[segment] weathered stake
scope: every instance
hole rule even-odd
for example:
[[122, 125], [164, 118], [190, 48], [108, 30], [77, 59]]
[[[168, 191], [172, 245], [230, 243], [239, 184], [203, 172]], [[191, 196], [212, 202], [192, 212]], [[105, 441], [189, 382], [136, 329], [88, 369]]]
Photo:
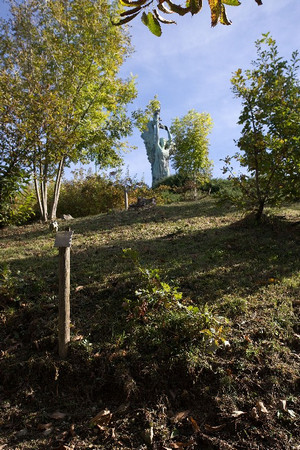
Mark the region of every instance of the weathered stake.
[[68, 345], [70, 341], [70, 248], [73, 231], [67, 231], [65, 232], [58, 232], [56, 236], [55, 247], [59, 247], [59, 305], [58, 336], [59, 356], [62, 358], [66, 358], [68, 350]]

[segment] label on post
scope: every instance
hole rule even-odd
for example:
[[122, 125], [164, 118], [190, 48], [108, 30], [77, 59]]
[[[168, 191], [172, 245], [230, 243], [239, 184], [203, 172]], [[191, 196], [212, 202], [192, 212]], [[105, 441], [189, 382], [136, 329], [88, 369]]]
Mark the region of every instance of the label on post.
[[54, 246], [55, 247], [71, 247], [71, 246], [73, 231], [65, 231], [61, 232], [57, 232], [56, 235]]

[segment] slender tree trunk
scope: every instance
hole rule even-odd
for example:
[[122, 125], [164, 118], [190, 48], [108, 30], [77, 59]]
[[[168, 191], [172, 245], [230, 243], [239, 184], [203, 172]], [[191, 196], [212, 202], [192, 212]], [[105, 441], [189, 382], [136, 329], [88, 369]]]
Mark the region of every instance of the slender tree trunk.
[[64, 168], [65, 161], [65, 157], [63, 157], [60, 162], [59, 165], [56, 177], [55, 183], [53, 196], [53, 200], [51, 212], [51, 220], [57, 219], [56, 218], [56, 217], [58, 202], [59, 198], [63, 172]]
[[47, 220], [47, 184], [45, 184], [44, 175], [44, 168], [41, 163], [40, 165], [39, 172], [39, 176], [38, 176], [36, 168], [36, 166], [34, 166], [34, 183], [36, 195], [42, 220], [46, 222]]
[[262, 220], [261, 219], [263, 212], [265, 204], [265, 201], [264, 200], [260, 200], [258, 209], [257, 210], [255, 216], [255, 218], [258, 223]]
[[192, 177], [194, 178], [193, 182], [194, 180], [193, 196], [194, 202], [197, 198], [198, 193], [197, 186], [197, 180], [196, 176]]
[[124, 187], [124, 198], [125, 210], [127, 211], [129, 207], [128, 198], [128, 191], [126, 187]]
[[36, 167], [34, 164], [34, 184], [35, 188], [36, 196], [38, 203], [39, 209], [41, 216], [42, 218], [43, 216], [43, 209], [41, 197], [38, 183], [37, 176]]
[[42, 197], [43, 213], [42, 220], [45, 222], [49, 221], [48, 220], [48, 207], [47, 203], [48, 199], [48, 163], [45, 163], [41, 168], [41, 191]]

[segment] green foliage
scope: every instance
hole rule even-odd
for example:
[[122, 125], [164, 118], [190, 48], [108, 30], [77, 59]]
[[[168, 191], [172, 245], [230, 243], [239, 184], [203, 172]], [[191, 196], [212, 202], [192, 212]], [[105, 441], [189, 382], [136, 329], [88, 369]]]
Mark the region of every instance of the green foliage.
[[162, 184], [158, 187], [155, 187], [154, 192], [156, 200], [156, 203], [159, 204], [165, 205], [174, 203], [178, 202], [182, 200], [182, 194], [171, 189], [169, 187]]
[[134, 122], [138, 129], [142, 132], [147, 128], [147, 124], [152, 118], [155, 111], [160, 110], [160, 102], [157, 95], [155, 95], [153, 99], [149, 101], [149, 102], [145, 109], [143, 111], [140, 107], [140, 109], [136, 110], [132, 113], [132, 118]]
[[177, 287], [162, 281], [160, 271], [155, 268], [147, 268], [141, 265], [138, 252], [129, 248], [123, 250], [124, 256], [131, 260], [140, 275], [140, 281], [133, 298], [124, 300], [124, 307], [128, 314], [128, 319], [131, 323], [133, 338], [141, 352], [151, 353], [155, 351], [159, 356], [168, 357], [181, 355], [187, 358], [192, 346], [197, 343], [198, 352], [213, 352], [222, 345], [228, 345], [226, 338], [226, 329], [224, 325], [228, 322], [225, 318], [215, 316], [211, 308], [206, 305], [196, 306], [179, 291]]
[[114, 209], [119, 209], [123, 208], [124, 202], [124, 190], [121, 185], [117, 186], [109, 179], [99, 175], [88, 175], [86, 176], [82, 173], [74, 176], [74, 179], [69, 181], [65, 180], [62, 184], [60, 198], [60, 202], [58, 206], [58, 216], [65, 214], [70, 214], [74, 217], [82, 217], [92, 215], [94, 215]]
[[12, 306], [15, 302], [19, 302], [20, 298], [16, 291], [16, 287], [19, 281], [18, 279], [20, 276], [20, 272], [17, 273], [17, 277], [13, 275], [10, 268], [7, 264], [3, 264], [0, 268], [0, 308], [4, 307], [7, 305]]
[[[167, 19], [158, 12], [162, 12], [168, 15], [173, 13], [182, 16], [190, 13], [192, 16], [199, 13], [202, 8], [202, 0], [186, 0], [182, 5], [174, 3], [170, 0], [119, 0], [120, 4], [128, 9], [120, 14], [120, 18], [112, 22], [116, 25], [121, 25], [129, 22], [142, 13], [141, 20], [155, 36], [160, 36], [162, 32], [160, 23], [165, 24], [177, 24], [174, 20]], [[214, 27], [219, 22], [224, 25], [230, 25], [231, 21], [227, 17], [225, 5], [238, 6], [241, 4], [239, 0], [208, 0], [208, 2], [211, 14], [211, 26]], [[146, 14], [145, 9], [149, 9], [149, 5], [153, 6], [151, 11]], [[262, 0], [254, 0], [258, 5], [262, 5]]]
[[209, 146], [208, 135], [211, 131], [212, 127], [212, 121], [209, 113], [199, 113], [194, 110], [190, 110], [186, 115], [181, 118], [175, 118], [172, 122], [170, 130], [173, 138], [174, 148], [171, 156], [173, 168], [182, 176], [202, 184], [210, 178], [212, 164], [208, 157], [208, 152]]
[[[61, 187], [60, 200], [57, 212], [58, 216], [65, 214], [70, 214], [74, 217], [82, 217], [106, 212], [117, 209], [124, 209], [124, 189], [126, 188], [128, 195], [129, 204], [135, 204], [139, 197], [146, 198], [155, 198], [158, 205], [167, 204], [181, 200], [180, 194], [174, 193], [169, 191], [168, 187], [163, 186], [153, 189], [149, 189], [144, 183], [128, 177], [122, 178], [117, 174], [113, 176], [98, 175], [90, 173], [86, 173], [82, 171], [75, 172], [73, 180], [64, 180]], [[50, 194], [54, 187], [50, 185]]]
[[1, 200], [0, 205], [0, 228], [9, 225], [20, 225], [26, 223], [34, 216], [33, 203], [33, 199], [34, 195], [28, 186], [29, 178], [25, 171], [13, 164], [6, 164], [2, 161], [4, 164], [0, 164], [0, 196]]
[[181, 173], [177, 173], [166, 178], [160, 182], [159, 181], [156, 185], [156, 187], [159, 187], [161, 185], [172, 188], [172, 189], [176, 188], [183, 187], [188, 179], [187, 176]]
[[226, 190], [230, 190], [233, 188], [233, 184], [232, 180], [227, 179], [223, 178], [212, 178], [212, 179], [204, 183], [201, 189], [203, 192], [207, 192], [211, 194], [215, 194], [220, 193]]
[[12, 146], [16, 135], [19, 143], [15, 148], [18, 153], [25, 154], [24, 165], [29, 168], [34, 177], [39, 208], [43, 219], [48, 220], [47, 199], [47, 185], [52, 179], [56, 179], [51, 217], [55, 217], [62, 175], [64, 167], [72, 162], [95, 160], [103, 167], [117, 165], [121, 160], [121, 151], [127, 147], [121, 140], [131, 132], [131, 122], [126, 112], [126, 106], [137, 95], [133, 78], [124, 80], [119, 77], [119, 69], [131, 51], [129, 35], [122, 29], [111, 26], [110, 15], [116, 11], [116, 5], [106, 1], [76, 0], [68, 3], [63, 0], [36, 1], [30, 0], [16, 4], [12, 0], [10, 18], [2, 21], [0, 27], [0, 69], [1, 123], [5, 123], [6, 131], [14, 131], [7, 134]]
[[[239, 124], [243, 126], [242, 135], [237, 144], [240, 150], [232, 157], [226, 157], [224, 173], [229, 173], [234, 183], [239, 185], [242, 193], [236, 201], [245, 208], [255, 212], [258, 221], [266, 205], [278, 205], [284, 202], [299, 198], [300, 186], [300, 119], [299, 115], [300, 107], [300, 87], [297, 75], [299, 67], [298, 52], [293, 52], [290, 63], [279, 56], [276, 42], [268, 33], [263, 35], [262, 39], [256, 41], [257, 60], [252, 63], [255, 69], [243, 71], [238, 69], [232, 79], [233, 91], [236, 97], [241, 98], [243, 108], [239, 118]], [[242, 167], [246, 168], [247, 173], [239, 176], [234, 175], [231, 159], [238, 161]]]

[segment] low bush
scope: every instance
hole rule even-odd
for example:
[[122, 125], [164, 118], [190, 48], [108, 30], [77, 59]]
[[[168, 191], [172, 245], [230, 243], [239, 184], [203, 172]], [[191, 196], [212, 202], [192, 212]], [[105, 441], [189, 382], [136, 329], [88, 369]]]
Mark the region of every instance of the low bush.
[[0, 228], [9, 225], [23, 225], [31, 221], [35, 216], [34, 208], [35, 200], [33, 189], [28, 183], [28, 176], [21, 170], [17, 169], [8, 175], [3, 169], [3, 167], [0, 167], [0, 196], [1, 200], [0, 207]]
[[140, 263], [137, 252], [129, 248], [123, 250], [125, 257], [129, 258], [137, 270], [140, 276], [137, 288], [132, 298], [124, 300], [123, 306], [127, 311], [130, 330], [128, 337], [138, 353], [145, 355], [155, 354], [155, 358], [172, 361], [176, 365], [179, 360], [190, 370], [195, 370], [195, 359], [193, 363], [193, 367], [189, 367], [191, 351], [196, 347], [196, 352], [199, 358], [196, 364], [201, 365], [201, 354], [215, 352], [219, 347], [229, 345], [226, 339], [227, 319], [214, 314], [213, 310], [205, 304], [196, 305], [188, 298], [184, 298], [182, 292], [179, 292], [177, 287], [162, 281], [160, 270], [143, 267]]
[[98, 214], [102, 212], [106, 212], [110, 210], [122, 208], [124, 201], [124, 193], [122, 187], [113, 183], [112, 181], [102, 176], [96, 174], [85, 176], [83, 175], [75, 176], [73, 180], [65, 180], [62, 185], [58, 207], [57, 211], [57, 215], [60, 216], [63, 214], [70, 214], [75, 217], [81, 217]]

